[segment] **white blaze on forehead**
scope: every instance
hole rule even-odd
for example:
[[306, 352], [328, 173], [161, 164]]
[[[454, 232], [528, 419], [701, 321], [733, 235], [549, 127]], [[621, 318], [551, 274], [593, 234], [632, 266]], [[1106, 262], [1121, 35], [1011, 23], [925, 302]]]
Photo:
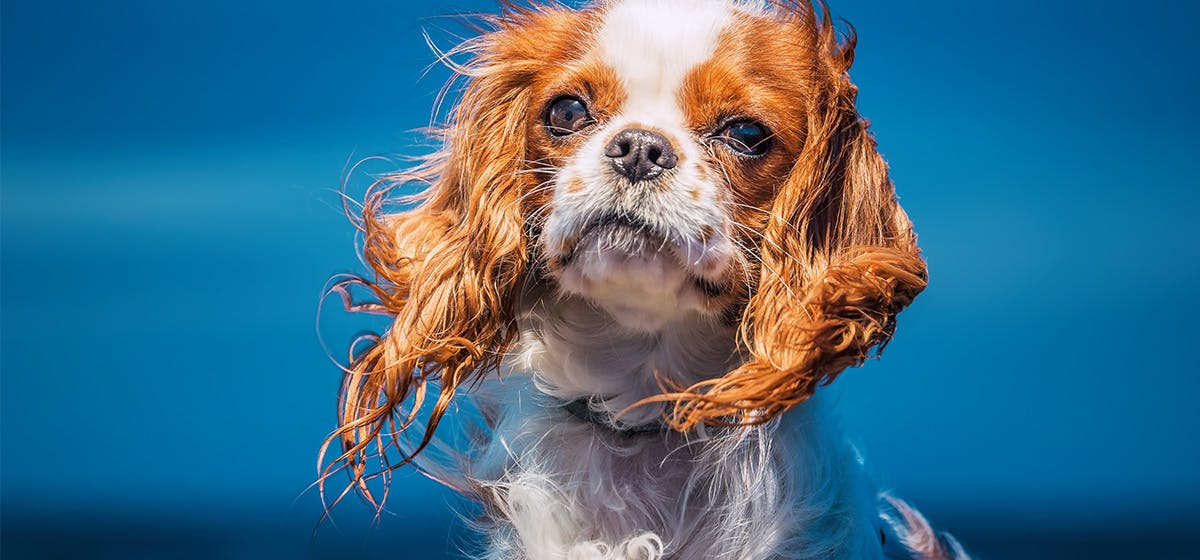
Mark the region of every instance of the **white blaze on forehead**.
[[683, 81], [691, 70], [711, 57], [717, 45], [720, 34], [730, 19], [730, 5], [722, 0], [625, 0], [616, 3], [606, 13], [604, 25], [599, 35], [599, 44], [603, 58], [621, 79], [627, 98], [624, 113], [631, 118], [665, 117], [664, 112], [672, 116], [681, 116], [675, 97]]

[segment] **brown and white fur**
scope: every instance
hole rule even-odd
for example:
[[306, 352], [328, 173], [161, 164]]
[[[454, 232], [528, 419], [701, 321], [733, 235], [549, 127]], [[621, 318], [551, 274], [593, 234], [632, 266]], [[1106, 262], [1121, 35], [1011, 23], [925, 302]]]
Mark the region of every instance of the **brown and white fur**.
[[[872, 488], [855, 450], [841, 434], [817, 389], [880, 350], [894, 333], [896, 316], [926, 285], [926, 268], [873, 139], [855, 109], [856, 89], [846, 75], [853, 59], [854, 33], [838, 35], [823, 4], [721, 0], [613, 0], [577, 9], [509, 6], [483, 23], [482, 34], [443, 56], [467, 83], [440, 136], [443, 148], [420, 166], [381, 181], [366, 195], [359, 224], [371, 277], [351, 278], [333, 286], [347, 297], [353, 283], [372, 290], [375, 302], [351, 307], [392, 317], [390, 329], [355, 352], [340, 397], [339, 427], [331, 439], [344, 450], [324, 471], [348, 470], [355, 490], [382, 507], [370, 481], [376, 459], [384, 472], [408, 462], [483, 504], [488, 559], [603, 559], [966, 558], [952, 538], [936, 536], [918, 512]], [[434, 433], [439, 421], [464, 398], [487, 420], [469, 444], [456, 446]], [[405, 210], [389, 188], [409, 183], [427, 186]]]

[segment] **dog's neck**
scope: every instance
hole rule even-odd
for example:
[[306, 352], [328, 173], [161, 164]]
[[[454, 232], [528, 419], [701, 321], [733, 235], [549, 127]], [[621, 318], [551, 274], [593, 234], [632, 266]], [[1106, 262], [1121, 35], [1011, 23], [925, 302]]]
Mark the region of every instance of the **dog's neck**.
[[591, 424], [625, 437], [634, 437], [645, 434], [666, 433], [671, 429], [667, 423], [661, 421], [623, 428], [615, 427], [616, 421], [613, 417], [606, 413], [597, 411], [592, 408], [593, 403], [598, 401], [603, 402], [604, 398], [594, 397], [586, 397], [563, 403], [561, 408], [570, 414], [578, 420]]
[[647, 397], [662, 393], [664, 384], [685, 388], [698, 381], [723, 375], [743, 360], [737, 349], [736, 328], [716, 318], [691, 313], [655, 332], [647, 332], [624, 327], [602, 309], [579, 297], [555, 294], [531, 299], [519, 314], [520, 339], [512, 368], [531, 373], [540, 391], [565, 403], [588, 398], [591, 411], [610, 417], [614, 428], [627, 429], [655, 422], [661, 417], [662, 406], [628, 407]]

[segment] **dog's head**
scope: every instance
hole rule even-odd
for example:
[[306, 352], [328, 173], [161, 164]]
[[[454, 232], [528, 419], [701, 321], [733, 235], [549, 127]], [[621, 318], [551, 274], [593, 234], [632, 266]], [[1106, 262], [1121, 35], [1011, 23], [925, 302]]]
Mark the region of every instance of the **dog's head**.
[[847, 367], [859, 364], [891, 337], [895, 316], [924, 288], [926, 274], [909, 220], [898, 204], [884, 163], [855, 107], [856, 88], [846, 75], [853, 58], [854, 34], [838, 35], [824, 6], [800, 2], [618, 0], [579, 10], [554, 7], [511, 9], [487, 21], [490, 29], [446, 56], [469, 55], [469, 62], [454, 65], [468, 82], [441, 135], [445, 147], [426, 164], [387, 182], [429, 184], [412, 209], [389, 214], [387, 188], [374, 189], [363, 212], [364, 256], [376, 275], [369, 284], [394, 322], [388, 332], [356, 358], [343, 392], [340, 436], [352, 463], [393, 422], [413, 422], [405, 399], [423, 399], [427, 382], [441, 388], [424, 433], [426, 441], [459, 387], [493, 370], [514, 339], [514, 296], [530, 282], [589, 300], [625, 329], [653, 333], [695, 316], [736, 323], [746, 361], [722, 376], [668, 389], [650, 400], [668, 403], [673, 427], [763, 422], [795, 405]]

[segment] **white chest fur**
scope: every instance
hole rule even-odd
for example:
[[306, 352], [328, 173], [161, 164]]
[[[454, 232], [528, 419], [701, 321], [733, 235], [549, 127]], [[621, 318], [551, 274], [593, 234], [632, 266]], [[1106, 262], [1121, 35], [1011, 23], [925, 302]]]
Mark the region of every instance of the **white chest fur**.
[[485, 482], [498, 518], [491, 530], [489, 559], [597, 559], [627, 560], [676, 559], [871, 558], [879, 554], [873, 494], [865, 484], [852, 449], [822, 429], [821, 406], [813, 401], [770, 425], [690, 442], [681, 434], [653, 433], [628, 436], [579, 420], [560, 408], [526, 397], [520, 414], [505, 415], [489, 448], [472, 467], [473, 476]]
[[[612, 396], [626, 405], [653, 388], [644, 382], [651, 362], [667, 360], [701, 369], [718, 366], [710, 357], [681, 355], [671, 339], [622, 346], [622, 333], [606, 331], [594, 321], [572, 321], [594, 310], [559, 301], [552, 316], [529, 316], [510, 372], [477, 391], [475, 398], [494, 420], [493, 434], [483, 450], [470, 460], [469, 475], [482, 484], [491, 509], [488, 559], [556, 560], [560, 559], [629, 560], [679, 559], [880, 558], [874, 493], [865, 480], [855, 453], [816, 397], [775, 421], [759, 427], [685, 435], [666, 431], [626, 435], [577, 418], [562, 408], [561, 403], [586, 394]], [[714, 335], [716, 326], [690, 326], [677, 332]], [[589, 332], [576, 331], [571, 324], [592, 325]], [[690, 343], [690, 348], [712, 348], [713, 344]]]

